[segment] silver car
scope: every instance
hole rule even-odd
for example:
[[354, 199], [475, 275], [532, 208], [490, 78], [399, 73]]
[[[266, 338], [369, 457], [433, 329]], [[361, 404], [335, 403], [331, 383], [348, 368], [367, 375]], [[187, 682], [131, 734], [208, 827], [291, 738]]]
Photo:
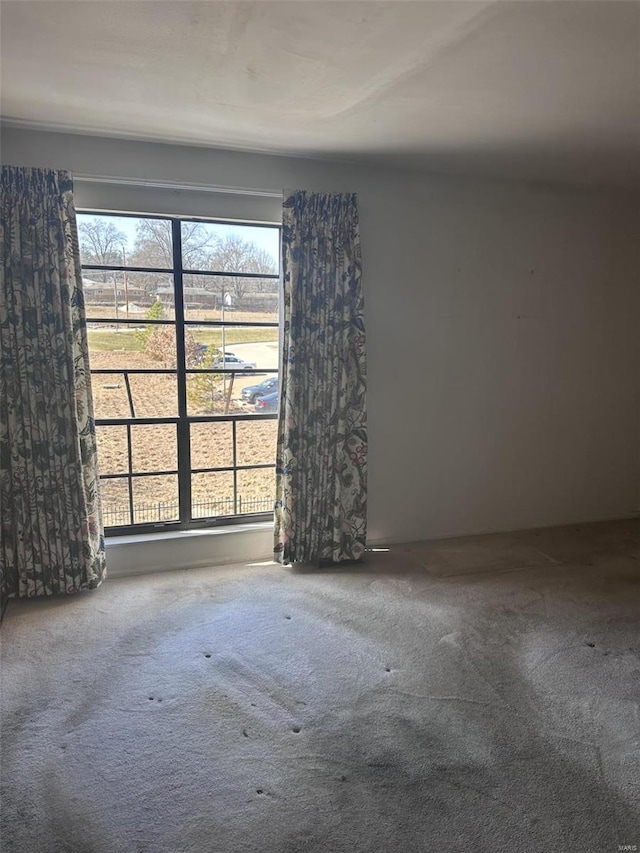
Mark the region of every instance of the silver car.
[[255, 370], [257, 367], [256, 363], [245, 361], [228, 353], [223, 357], [217, 358], [212, 365], [213, 369], [224, 369], [247, 370]]

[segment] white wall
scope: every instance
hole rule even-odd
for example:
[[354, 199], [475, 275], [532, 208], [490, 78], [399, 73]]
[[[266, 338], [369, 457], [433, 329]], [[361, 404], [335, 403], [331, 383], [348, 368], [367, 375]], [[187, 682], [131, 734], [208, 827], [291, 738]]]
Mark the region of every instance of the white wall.
[[388, 542], [626, 516], [640, 509], [640, 258], [638, 197], [614, 192], [426, 177], [346, 164], [4, 128], [2, 162], [68, 168], [77, 173], [270, 190], [293, 187], [359, 192], [368, 342], [370, 454], [370, 542]]

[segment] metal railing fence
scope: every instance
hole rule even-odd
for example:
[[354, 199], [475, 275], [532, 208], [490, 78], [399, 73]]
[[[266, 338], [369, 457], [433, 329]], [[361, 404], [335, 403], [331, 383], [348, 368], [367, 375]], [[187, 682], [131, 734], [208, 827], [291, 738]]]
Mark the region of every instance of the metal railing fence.
[[[236, 510], [233, 498], [226, 498], [192, 502], [192, 518], [210, 518], [240, 514], [252, 514], [272, 511], [274, 506], [274, 497], [244, 497], [238, 493]], [[153, 523], [177, 520], [179, 516], [179, 509], [178, 500], [166, 502], [134, 503], [134, 508], [135, 523]], [[119, 506], [104, 505], [102, 509], [103, 523], [105, 527], [126, 525], [130, 524], [129, 508], [127, 503]]]

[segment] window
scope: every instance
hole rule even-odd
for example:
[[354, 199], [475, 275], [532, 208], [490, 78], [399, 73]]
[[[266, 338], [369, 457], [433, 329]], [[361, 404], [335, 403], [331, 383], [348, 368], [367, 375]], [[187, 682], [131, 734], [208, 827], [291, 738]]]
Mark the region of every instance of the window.
[[78, 219], [105, 528], [112, 534], [155, 529], [185, 529], [267, 516], [273, 513], [278, 390], [279, 326], [279, 227], [271, 225], [240, 224], [210, 220], [80, 212]]

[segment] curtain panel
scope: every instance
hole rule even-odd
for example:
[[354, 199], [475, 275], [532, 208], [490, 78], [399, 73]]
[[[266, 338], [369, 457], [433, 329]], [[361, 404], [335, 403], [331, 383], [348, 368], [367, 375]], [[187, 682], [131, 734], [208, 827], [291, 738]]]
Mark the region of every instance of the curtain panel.
[[1, 184], [2, 217], [0, 227], [2, 262], [0, 289], [0, 497], [1, 523], [0, 563], [2, 593], [8, 597], [26, 597], [74, 592], [98, 586], [105, 576], [105, 550], [98, 489], [95, 431], [89, 370], [87, 335], [71, 174], [65, 171], [3, 166]]
[[366, 538], [367, 466], [367, 428], [364, 306], [361, 275], [361, 255], [356, 194], [327, 194], [296, 191], [285, 194], [283, 210], [283, 275], [284, 297], [282, 382], [276, 461], [275, 557], [280, 563], [358, 560], [364, 553]]

